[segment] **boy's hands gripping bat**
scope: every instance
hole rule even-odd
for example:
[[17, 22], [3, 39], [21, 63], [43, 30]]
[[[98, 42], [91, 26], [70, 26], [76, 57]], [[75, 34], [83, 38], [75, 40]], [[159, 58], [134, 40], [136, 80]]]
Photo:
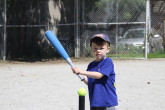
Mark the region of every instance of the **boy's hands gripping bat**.
[[[52, 31], [48, 30], [49, 31], [45, 32], [45, 34], [47, 38], [53, 46], [57, 51], [67, 62], [72, 68], [76, 68], [75, 67], [72, 62], [67, 53], [60, 42]], [[84, 79], [84, 77], [80, 74], [78, 74], [78, 75], [82, 82]]]

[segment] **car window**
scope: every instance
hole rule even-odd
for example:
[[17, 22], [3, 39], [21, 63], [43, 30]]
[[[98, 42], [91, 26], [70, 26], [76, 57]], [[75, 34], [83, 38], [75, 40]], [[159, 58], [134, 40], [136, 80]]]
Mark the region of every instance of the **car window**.
[[129, 30], [131, 31], [127, 31], [124, 35], [124, 39], [138, 38], [144, 38], [145, 32], [144, 34], [144, 30]]

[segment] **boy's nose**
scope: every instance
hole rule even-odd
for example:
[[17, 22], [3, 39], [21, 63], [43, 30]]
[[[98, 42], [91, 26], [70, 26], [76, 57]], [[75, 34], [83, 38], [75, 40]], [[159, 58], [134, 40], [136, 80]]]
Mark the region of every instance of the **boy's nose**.
[[97, 49], [97, 52], [100, 52], [101, 49]]

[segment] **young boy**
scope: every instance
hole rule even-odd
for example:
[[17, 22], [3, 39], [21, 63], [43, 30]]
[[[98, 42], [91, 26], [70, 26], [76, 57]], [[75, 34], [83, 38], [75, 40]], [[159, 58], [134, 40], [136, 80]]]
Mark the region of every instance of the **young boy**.
[[76, 68], [72, 68], [73, 73], [78, 74], [78, 73], [84, 76], [85, 80], [83, 81], [88, 85], [89, 97], [91, 110], [117, 110], [118, 101], [117, 98], [115, 83], [115, 74], [114, 67], [113, 63], [111, 59], [106, 57], [106, 55], [110, 50], [110, 41], [108, 35], [104, 34], [97, 34], [92, 37], [90, 41], [90, 45], [91, 47], [92, 53], [95, 59], [95, 61], [91, 62], [88, 66], [87, 71], [85, 71], [77, 67]]

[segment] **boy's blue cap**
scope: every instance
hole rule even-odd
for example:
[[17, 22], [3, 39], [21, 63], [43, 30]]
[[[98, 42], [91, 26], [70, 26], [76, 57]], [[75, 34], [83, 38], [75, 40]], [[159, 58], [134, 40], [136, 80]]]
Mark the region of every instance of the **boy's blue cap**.
[[100, 33], [102, 34], [97, 34], [93, 36], [90, 40], [91, 43], [92, 39], [97, 37], [103, 39], [103, 40], [108, 42], [110, 46], [110, 40], [107, 34], [104, 34]]

